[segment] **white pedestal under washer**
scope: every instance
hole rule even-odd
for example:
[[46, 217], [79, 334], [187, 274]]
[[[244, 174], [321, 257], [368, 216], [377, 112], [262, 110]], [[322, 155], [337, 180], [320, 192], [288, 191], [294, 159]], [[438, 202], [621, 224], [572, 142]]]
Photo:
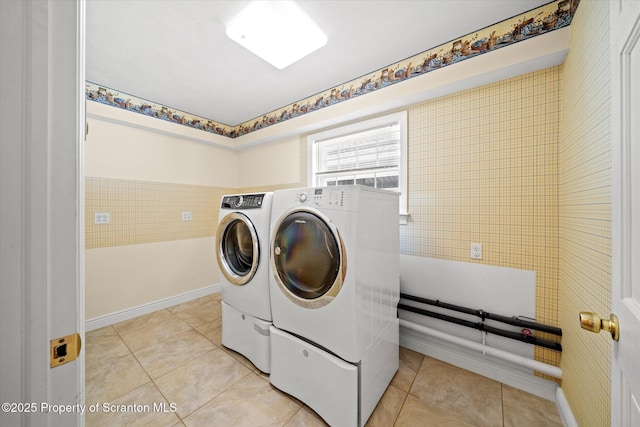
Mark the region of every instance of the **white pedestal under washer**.
[[[399, 214], [397, 193], [360, 186], [336, 186], [275, 191], [272, 205], [270, 249], [271, 255], [270, 294], [273, 320], [270, 382], [278, 388], [302, 400], [332, 425], [364, 425], [398, 368], [398, 334], [397, 305], [399, 298]], [[332, 377], [345, 379], [350, 385], [338, 387]], [[327, 400], [329, 395], [335, 396], [329, 405]]]
[[267, 373], [270, 371], [270, 337], [269, 328], [272, 322], [269, 287], [269, 253], [268, 249], [271, 206], [273, 192], [265, 193], [229, 195], [222, 196], [216, 239], [216, 257], [222, 276], [222, 344], [227, 347], [244, 355], [260, 370]]

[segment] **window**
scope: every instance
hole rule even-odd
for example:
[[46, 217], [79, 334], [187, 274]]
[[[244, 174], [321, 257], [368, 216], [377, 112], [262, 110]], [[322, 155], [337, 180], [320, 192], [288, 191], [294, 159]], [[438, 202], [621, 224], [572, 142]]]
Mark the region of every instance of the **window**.
[[315, 187], [358, 184], [400, 192], [400, 215], [407, 216], [407, 186], [406, 133], [407, 116], [405, 111], [337, 128], [308, 136], [309, 185]]

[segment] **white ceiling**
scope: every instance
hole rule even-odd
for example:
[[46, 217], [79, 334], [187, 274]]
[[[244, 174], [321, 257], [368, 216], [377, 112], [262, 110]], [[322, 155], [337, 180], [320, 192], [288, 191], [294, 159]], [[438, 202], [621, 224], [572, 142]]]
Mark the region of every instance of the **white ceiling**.
[[278, 70], [227, 38], [224, 27], [249, 1], [178, 0], [88, 0], [86, 8], [86, 79], [94, 83], [231, 126], [237, 125], [299, 100], [387, 66], [406, 58], [547, 3], [549, 0], [411, 0], [298, 0], [301, 6], [329, 36], [327, 45], [283, 70]]

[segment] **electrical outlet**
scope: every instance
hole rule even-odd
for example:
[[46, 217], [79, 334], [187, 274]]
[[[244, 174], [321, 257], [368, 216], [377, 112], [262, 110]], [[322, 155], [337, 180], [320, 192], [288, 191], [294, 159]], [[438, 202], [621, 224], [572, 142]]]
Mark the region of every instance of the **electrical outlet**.
[[95, 213], [94, 218], [94, 223], [97, 224], [109, 224], [110, 222], [110, 213]]
[[470, 258], [473, 259], [482, 259], [482, 244], [478, 243], [471, 243], [470, 250]]
[[185, 221], [191, 221], [192, 219], [192, 213], [190, 212], [182, 212], [182, 220]]

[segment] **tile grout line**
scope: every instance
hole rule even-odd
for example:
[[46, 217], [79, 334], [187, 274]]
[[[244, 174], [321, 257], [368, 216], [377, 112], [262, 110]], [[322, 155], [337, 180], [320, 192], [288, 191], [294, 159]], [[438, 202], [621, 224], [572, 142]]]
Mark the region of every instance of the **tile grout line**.
[[[126, 395], [127, 394], [132, 392], [149, 383], [153, 383], [153, 380], [151, 376], [147, 371], [142, 365], [129, 346], [126, 342], [122, 337], [116, 328], [112, 325], [109, 326], [114, 330], [118, 337], [126, 347], [130, 354], [138, 365], [143, 371], [149, 380], [149, 381], [139, 386], [127, 391], [120, 395], [112, 399], [110, 403], [114, 400], [116, 400]], [[126, 357], [125, 355], [120, 357]]]
[[504, 384], [500, 383], [500, 395], [501, 407], [502, 419], [502, 423], [503, 427], [505, 426], [505, 418], [504, 399], [504, 391], [503, 393]]
[[397, 414], [394, 420], [393, 425], [394, 426], [396, 425], [404, 408], [406, 404], [407, 399], [409, 395], [409, 392], [406, 392], [404, 396], [404, 398], [400, 407], [400, 409]]
[[[165, 400], [169, 404], [169, 398], [165, 395], [157, 384], [155, 380], [145, 367], [143, 365], [127, 343], [122, 337], [119, 331], [112, 325], [111, 326], [115, 332], [123, 343], [127, 348], [138, 364], [142, 369], [145, 373], [149, 379], [149, 381], [158, 392]], [[172, 372], [189, 362], [186, 362], [161, 375], [159, 378]], [[178, 316], [175, 315], [172, 311], [167, 308], [155, 311], [155, 313], [165, 310], [169, 312], [173, 316], [181, 320]], [[219, 348], [216, 344], [211, 341], [206, 337], [202, 336], [209, 341], [214, 345], [215, 349], [208, 351], [203, 354], [206, 354]], [[179, 420], [184, 425], [184, 420], [177, 411], [174, 414]], [[119, 398], [147, 384], [147, 383], [142, 385], [129, 391], [118, 397]], [[190, 327], [190, 329], [201, 335], [203, 335], [188, 323], [183, 321], [185, 323]], [[136, 331], [145, 328], [141, 327], [136, 329]], [[191, 412], [192, 414], [195, 410]]]
[[[220, 349], [215, 343], [205, 336], [193, 326], [188, 322], [179, 317], [171, 308], [175, 308], [177, 306], [172, 306], [164, 309], [168, 311], [172, 316], [174, 316], [189, 326], [192, 331], [194, 331], [213, 344], [215, 348], [206, 352], [199, 356], [192, 360], [194, 360], [216, 350]], [[158, 385], [155, 380], [139, 361], [138, 362], [150, 378], [151, 382], [165, 400], [169, 404], [169, 399]], [[206, 404], [215, 397], [214, 397], [189, 413], [184, 416], [184, 418], [178, 414], [178, 412], [176, 409], [175, 415], [183, 425], [186, 425], [183, 420]], [[188, 361], [165, 373], [159, 376], [158, 379], [173, 372], [191, 361]], [[136, 356], [132, 353], [137, 360], [138, 360]]]

